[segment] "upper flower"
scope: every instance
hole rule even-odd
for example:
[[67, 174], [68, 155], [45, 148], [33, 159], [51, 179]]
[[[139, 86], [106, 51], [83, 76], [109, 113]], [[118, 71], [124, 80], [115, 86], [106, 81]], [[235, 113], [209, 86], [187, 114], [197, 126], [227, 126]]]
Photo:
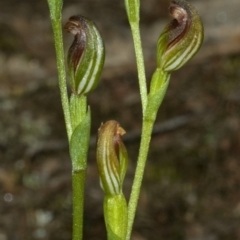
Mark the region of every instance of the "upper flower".
[[195, 8], [185, 1], [183, 0], [173, 0], [169, 8], [170, 13], [174, 19], [165, 27], [158, 40], [157, 49], [157, 67], [162, 69], [164, 71], [170, 72], [178, 69], [182, 66], [188, 61], [196, 54], [200, 47], [202, 43], [204, 34], [203, 31], [203, 26], [200, 18]]
[[103, 67], [105, 55], [105, 51], [103, 42], [99, 32], [93, 22], [86, 18], [82, 16], [72, 16], [66, 24], [64, 28], [75, 36], [72, 44], [68, 52], [68, 66], [70, 77], [70, 81], [72, 89], [75, 94], [86, 94], [91, 91], [97, 86], [101, 72]]

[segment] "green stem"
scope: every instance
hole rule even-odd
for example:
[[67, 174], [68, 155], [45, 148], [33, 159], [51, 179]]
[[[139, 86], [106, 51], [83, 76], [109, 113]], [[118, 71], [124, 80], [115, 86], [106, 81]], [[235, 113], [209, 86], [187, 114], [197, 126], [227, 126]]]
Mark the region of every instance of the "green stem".
[[83, 232], [83, 219], [84, 197], [85, 177], [86, 173], [87, 161], [87, 155], [89, 143], [90, 129], [90, 109], [87, 113], [87, 102], [85, 96], [79, 96], [72, 93], [70, 100], [70, 109], [73, 132], [70, 143], [70, 152], [72, 163], [72, 183], [73, 205], [73, 240], [81, 240]]
[[72, 176], [73, 205], [73, 240], [81, 240], [83, 233], [83, 214], [84, 194], [84, 190], [86, 171], [86, 166], [87, 152], [89, 143], [90, 127], [90, 109], [87, 113], [87, 105], [85, 96], [79, 97], [75, 95], [72, 95], [70, 104], [69, 102], [66, 79], [66, 74], [64, 58], [64, 51], [62, 37], [62, 20], [61, 13], [63, 1], [61, 0], [47, 0], [48, 2], [53, 31], [55, 44], [57, 65], [59, 79], [59, 83], [61, 99], [65, 121], [68, 139], [70, 147], [70, 153], [73, 167]]
[[129, 21], [133, 38], [134, 47], [135, 51], [136, 59], [138, 74], [139, 83], [141, 100], [142, 104], [142, 110], [144, 116], [147, 105], [147, 90], [146, 77], [145, 70], [143, 53], [142, 48], [140, 30], [139, 24], [140, 20], [140, 1], [138, 0], [125, 0], [125, 6]]
[[72, 240], [80, 240], [82, 239], [83, 231], [83, 217], [84, 197], [84, 191], [85, 181], [86, 171], [84, 170], [81, 170], [77, 171], [73, 171], [72, 174], [72, 178], [73, 198], [73, 231]]
[[129, 202], [128, 207], [128, 222], [127, 235], [126, 240], [129, 240], [131, 236], [132, 229], [133, 223], [135, 216], [138, 200], [142, 182], [145, 166], [150, 143], [152, 130], [154, 122], [146, 121], [144, 121], [143, 124], [142, 132], [141, 141], [138, 160], [133, 183]]
[[158, 68], [154, 73], [151, 82], [150, 92], [148, 98], [146, 110], [143, 119], [143, 123], [140, 148], [138, 159], [132, 189], [128, 206], [128, 220], [127, 235], [126, 240], [129, 240], [131, 236], [132, 228], [136, 212], [142, 181], [145, 167], [150, 143], [153, 126], [157, 115], [158, 110], [161, 104], [166, 92], [169, 83], [170, 75], [167, 73], [163, 72]]
[[132, 33], [135, 51], [137, 67], [138, 71], [138, 77], [139, 81], [140, 93], [143, 111], [143, 116], [144, 114], [146, 109], [147, 103], [147, 92], [146, 77], [145, 70], [143, 53], [142, 48], [140, 32], [139, 23], [138, 21], [130, 23]]
[[59, 83], [61, 99], [63, 110], [66, 127], [68, 139], [70, 141], [72, 133], [71, 119], [70, 115], [69, 104], [67, 89], [66, 78], [66, 73], [64, 59], [64, 51], [62, 37], [62, 27], [61, 18], [54, 18], [56, 19], [51, 19], [52, 21], [52, 25], [55, 43], [56, 54], [57, 66], [58, 71]]

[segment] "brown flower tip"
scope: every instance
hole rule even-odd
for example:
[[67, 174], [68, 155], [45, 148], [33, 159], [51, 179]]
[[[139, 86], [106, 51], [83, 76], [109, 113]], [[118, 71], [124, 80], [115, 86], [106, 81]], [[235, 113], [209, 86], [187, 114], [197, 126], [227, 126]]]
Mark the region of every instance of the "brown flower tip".
[[158, 40], [157, 54], [158, 68], [159, 68], [167, 72], [170, 72], [178, 69], [188, 61], [196, 54], [200, 47], [202, 43], [203, 39], [203, 26], [200, 18], [195, 8], [188, 3], [184, 0], [175, 0], [171, 2], [169, 9], [171, 15], [174, 19], [167, 25], [160, 36]]
[[79, 95], [83, 94], [87, 94], [95, 89], [99, 81], [101, 72], [102, 72], [105, 56], [105, 51], [104, 44], [102, 40], [101, 36], [97, 28], [94, 23], [90, 20], [82, 16], [77, 15], [71, 17], [64, 27], [66, 30], [74, 35], [74, 39], [72, 44], [68, 52], [68, 57], [67, 61], [70, 78], [71, 87], [73, 92]]
[[82, 56], [84, 51], [86, 47], [87, 38], [86, 33], [87, 28], [85, 19], [81, 16], [80, 16], [76, 15], [78, 16], [73, 16], [69, 18], [69, 21], [65, 24], [64, 29], [71, 33], [75, 36], [74, 39], [74, 40], [69, 50], [68, 57], [68, 61], [70, 61], [72, 62], [74, 71], [76, 71], [76, 69], [80, 60], [81, 56]]

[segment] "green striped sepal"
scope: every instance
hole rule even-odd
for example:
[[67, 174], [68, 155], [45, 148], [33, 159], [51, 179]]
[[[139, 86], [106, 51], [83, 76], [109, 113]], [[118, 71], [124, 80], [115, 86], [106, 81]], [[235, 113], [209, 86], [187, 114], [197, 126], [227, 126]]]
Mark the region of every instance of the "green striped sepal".
[[200, 18], [195, 8], [187, 2], [183, 0], [173, 0], [169, 8], [170, 13], [174, 19], [165, 27], [158, 40], [157, 47], [157, 67], [164, 71], [169, 72], [179, 69], [195, 55], [201, 46], [203, 39], [204, 35], [203, 31], [203, 26]]
[[68, 52], [68, 58], [67, 60], [69, 73], [70, 77], [70, 81], [73, 93], [78, 95], [82, 94], [86, 94], [93, 90], [97, 86], [104, 63], [105, 55], [105, 50], [103, 42], [99, 32], [93, 22], [86, 18], [78, 15], [70, 17], [69, 21], [65, 24], [64, 28], [75, 36], [72, 44]]
[[97, 161], [100, 178], [100, 184], [106, 195], [113, 196], [122, 193], [122, 186], [125, 175], [127, 169], [128, 161], [128, 156], [127, 151], [122, 141], [121, 136], [125, 133], [125, 129], [121, 128], [118, 122], [111, 120], [100, 126], [98, 134], [97, 151]]

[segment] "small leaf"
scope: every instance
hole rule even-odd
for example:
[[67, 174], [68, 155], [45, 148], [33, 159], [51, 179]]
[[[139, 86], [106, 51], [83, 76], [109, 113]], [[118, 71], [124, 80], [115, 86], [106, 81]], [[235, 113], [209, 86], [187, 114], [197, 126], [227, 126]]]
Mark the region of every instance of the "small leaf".
[[90, 115], [90, 111], [89, 109], [85, 117], [81, 122], [75, 129], [72, 135], [70, 142], [70, 153], [72, 161], [73, 169], [75, 171], [86, 169], [86, 162], [90, 136], [90, 121], [91, 123]]
[[125, 240], [127, 228], [127, 204], [125, 198], [123, 194], [118, 194], [120, 195], [110, 196], [105, 196], [104, 201], [104, 216], [106, 227], [107, 228], [108, 240]]
[[157, 68], [154, 73], [151, 80], [150, 92], [148, 96], [148, 100], [147, 105], [145, 116], [145, 120], [150, 120], [148, 121], [154, 122], [155, 121], [157, 112], [164, 98], [168, 85], [169, 85], [170, 75], [168, 72], [165, 72], [160, 69]]

